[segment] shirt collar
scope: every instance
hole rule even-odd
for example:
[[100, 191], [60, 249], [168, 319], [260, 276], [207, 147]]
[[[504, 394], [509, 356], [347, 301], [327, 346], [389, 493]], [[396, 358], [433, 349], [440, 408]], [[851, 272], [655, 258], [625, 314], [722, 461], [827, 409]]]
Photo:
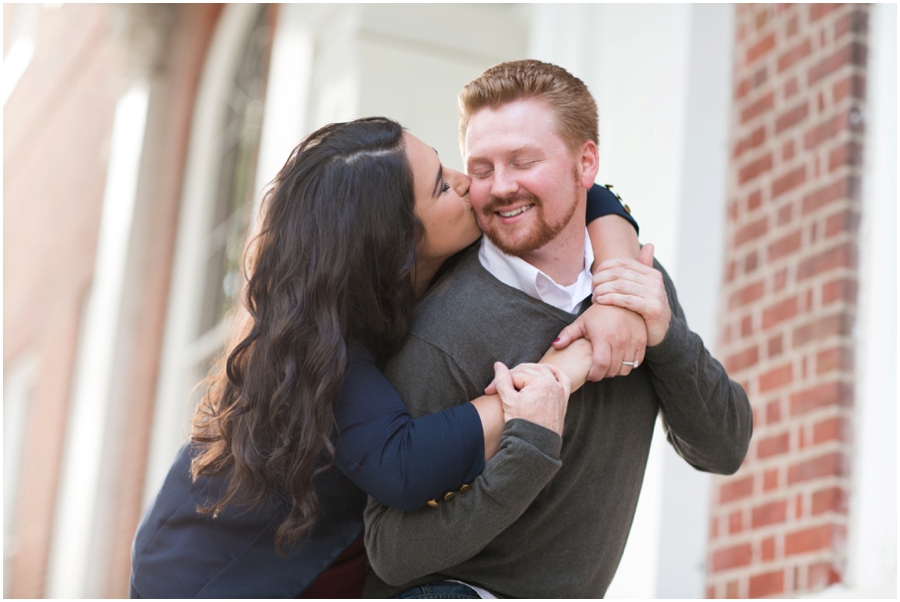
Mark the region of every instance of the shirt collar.
[[583, 300], [592, 293], [592, 276], [590, 270], [594, 257], [589, 236], [585, 228], [584, 243], [584, 265], [575, 282], [569, 286], [562, 286], [533, 265], [518, 257], [506, 255], [489, 240], [487, 236], [483, 236], [479, 254], [479, 261], [485, 269], [503, 283], [557, 308], [574, 313], [580, 306]]

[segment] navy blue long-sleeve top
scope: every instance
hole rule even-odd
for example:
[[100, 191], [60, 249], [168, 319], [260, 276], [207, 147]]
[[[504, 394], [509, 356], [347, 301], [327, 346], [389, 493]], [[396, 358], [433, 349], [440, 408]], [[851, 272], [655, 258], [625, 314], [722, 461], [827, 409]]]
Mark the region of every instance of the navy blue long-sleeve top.
[[[413, 420], [392, 386], [377, 367], [369, 350], [353, 345], [342, 388], [334, 404], [336, 464], [313, 479], [321, 510], [311, 535], [283, 558], [275, 552], [274, 532], [290, 511], [290, 500], [277, 490], [257, 509], [227, 507], [215, 517], [197, 512], [196, 508], [223, 493], [228, 475], [191, 479], [189, 471], [193, 449], [190, 443], [183, 445], [156, 498], [143, 516], [132, 546], [131, 597], [167, 598], [172, 597], [297, 597], [363, 532], [363, 512], [368, 494], [384, 504], [406, 510], [420, 509], [428, 500], [458, 489], [483, 471], [484, 463], [484, 435], [479, 415], [472, 404], [453, 402], [453, 408]], [[605, 188], [596, 186], [588, 194], [588, 217], [618, 214], [638, 226], [614, 195]]]

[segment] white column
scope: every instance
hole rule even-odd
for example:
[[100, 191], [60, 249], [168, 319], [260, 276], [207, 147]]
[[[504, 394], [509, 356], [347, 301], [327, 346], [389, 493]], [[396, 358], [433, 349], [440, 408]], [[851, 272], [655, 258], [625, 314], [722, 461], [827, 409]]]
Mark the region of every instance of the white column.
[[[714, 354], [717, 335], [717, 304], [721, 283], [728, 147], [731, 76], [734, 23], [734, 6], [725, 4], [698, 4], [691, 7], [690, 45], [680, 203], [677, 219], [675, 267], [679, 298], [691, 328]], [[664, 452], [659, 554], [656, 597], [665, 598], [704, 598], [705, 572], [708, 533], [710, 474], [696, 470], [679, 457], [670, 445], [664, 445]]]
[[120, 321], [128, 252], [147, 114], [149, 89], [145, 82], [137, 82], [118, 100], [113, 126], [110, 153], [93, 274], [93, 282], [82, 318], [75, 376], [74, 392], [70, 407], [62, 467], [60, 492], [57, 498], [47, 591], [49, 598], [86, 596], [86, 581], [91, 558], [89, 554], [100, 480], [105, 428], [108, 415], [116, 347], [116, 337]]
[[856, 332], [857, 344], [857, 385], [855, 397], [853, 475], [850, 508], [848, 570], [845, 585], [862, 597], [896, 597], [897, 537], [897, 461], [896, 438], [897, 416], [897, 231], [897, 4], [874, 4], [869, 17], [869, 56], [867, 106], [864, 112], [866, 137], [864, 159], [862, 220], [860, 230], [860, 291]]
[[[657, 256], [678, 284], [678, 217], [681, 204], [690, 25], [690, 8], [683, 5], [602, 5], [596, 8], [598, 16], [594, 32], [597, 60], [595, 80], [587, 82], [598, 102], [600, 122], [600, 172], [597, 182], [613, 184], [632, 209], [641, 226], [641, 240], [655, 243]], [[670, 503], [664, 494], [663, 481], [666, 455], [671, 452], [660, 427], [657, 423], [636, 515], [619, 568], [606, 594], [608, 598], [656, 598], [658, 575], [666, 569], [659, 564], [669, 559], [660, 555], [663, 529], [668, 527], [662, 521], [663, 503]]]

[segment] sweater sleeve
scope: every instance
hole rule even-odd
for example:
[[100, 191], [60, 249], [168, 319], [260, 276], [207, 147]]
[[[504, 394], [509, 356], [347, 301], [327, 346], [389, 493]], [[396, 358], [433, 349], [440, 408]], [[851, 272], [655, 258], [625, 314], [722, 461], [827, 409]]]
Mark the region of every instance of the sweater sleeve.
[[401, 585], [459, 564], [475, 555], [522, 515], [560, 468], [561, 437], [550, 430], [522, 419], [513, 419], [506, 424], [499, 451], [486, 465], [483, 473], [472, 482], [471, 487], [441, 501], [436, 508], [426, 508], [413, 512], [404, 512], [385, 506], [370, 498], [365, 514], [365, 543], [369, 560], [375, 573], [389, 585]]
[[474, 479], [484, 468], [484, 436], [480, 418], [474, 406], [463, 398], [446, 404], [454, 407], [413, 419], [395, 390], [376, 366], [369, 352], [355, 350], [335, 406], [336, 435], [335, 439], [336, 463], [339, 469], [366, 493], [383, 503], [404, 510], [415, 510], [424, 506], [427, 500], [441, 496], [448, 490], [455, 490]]
[[670, 327], [664, 339], [657, 345], [646, 349], [645, 362], [651, 371], [653, 387], [660, 400], [667, 438], [680, 456], [697, 469], [720, 474], [732, 474], [739, 469], [747, 453], [752, 432], [752, 413], [746, 393], [740, 385], [730, 379], [721, 364], [710, 355], [699, 336], [689, 330], [672, 281], [660, 264], [656, 262], [655, 267], [662, 272], [672, 312]]
[[587, 195], [586, 216], [586, 223], [589, 223], [598, 218], [608, 215], [617, 215], [631, 223], [639, 235], [639, 227], [637, 221], [631, 216], [630, 211], [611, 190], [604, 186], [594, 184], [588, 191]]

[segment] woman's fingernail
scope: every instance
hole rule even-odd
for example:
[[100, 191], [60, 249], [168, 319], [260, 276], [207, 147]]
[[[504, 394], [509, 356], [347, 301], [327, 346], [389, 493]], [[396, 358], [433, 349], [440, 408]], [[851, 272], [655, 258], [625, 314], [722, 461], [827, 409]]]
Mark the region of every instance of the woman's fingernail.
[[558, 336], [553, 342], [552, 344], [554, 345], [560, 342], [561, 339]]

